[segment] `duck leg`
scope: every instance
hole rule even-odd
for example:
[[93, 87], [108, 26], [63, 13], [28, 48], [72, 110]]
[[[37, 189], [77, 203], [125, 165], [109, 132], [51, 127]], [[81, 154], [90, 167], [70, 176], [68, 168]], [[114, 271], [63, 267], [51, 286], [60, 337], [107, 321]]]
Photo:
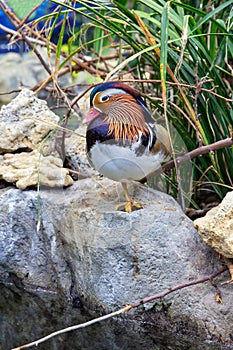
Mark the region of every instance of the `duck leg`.
[[133, 200], [135, 199], [130, 198], [128, 191], [126, 182], [121, 182], [124, 192], [126, 200], [126, 202], [120, 203], [115, 206], [115, 209], [118, 210], [127, 212], [131, 212], [143, 208], [141, 204], [135, 201]]

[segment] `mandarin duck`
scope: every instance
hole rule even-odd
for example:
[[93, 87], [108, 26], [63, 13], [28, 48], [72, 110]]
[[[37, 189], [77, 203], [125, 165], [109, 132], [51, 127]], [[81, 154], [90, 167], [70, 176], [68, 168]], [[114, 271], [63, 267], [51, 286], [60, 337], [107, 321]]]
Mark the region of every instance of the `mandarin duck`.
[[95, 87], [90, 94], [90, 109], [85, 120], [88, 124], [86, 135], [86, 148], [88, 161], [92, 167], [105, 177], [121, 182], [125, 194], [126, 202], [117, 205], [115, 210], [122, 210], [129, 212], [142, 208], [142, 205], [130, 197], [127, 188], [127, 181], [132, 180], [139, 181], [158, 169], [161, 165], [168, 157], [171, 152], [171, 148], [168, 133], [164, 127], [155, 123], [145, 102], [139, 93], [127, 85], [120, 82], [105, 82]]

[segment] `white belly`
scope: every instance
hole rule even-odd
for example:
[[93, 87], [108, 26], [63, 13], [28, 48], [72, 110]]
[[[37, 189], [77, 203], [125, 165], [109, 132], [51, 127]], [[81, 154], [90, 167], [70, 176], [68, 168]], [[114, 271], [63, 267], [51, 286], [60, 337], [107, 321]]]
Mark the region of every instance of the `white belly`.
[[97, 143], [92, 147], [91, 152], [91, 159], [94, 166], [97, 171], [104, 176], [116, 181], [129, 180], [140, 180], [159, 168], [164, 160], [164, 155], [162, 151], [161, 151], [154, 155], [148, 151], [146, 151], [141, 155], [137, 155], [132, 149], [121, 147], [114, 145], [101, 143]]

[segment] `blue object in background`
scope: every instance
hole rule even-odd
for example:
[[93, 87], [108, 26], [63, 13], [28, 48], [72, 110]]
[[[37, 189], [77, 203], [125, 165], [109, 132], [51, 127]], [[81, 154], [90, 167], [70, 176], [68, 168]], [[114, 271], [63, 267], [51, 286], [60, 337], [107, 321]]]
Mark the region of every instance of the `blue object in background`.
[[[0, 54], [11, 52], [19, 52], [21, 53], [29, 50], [25, 43], [21, 41], [16, 44], [9, 45], [8, 33], [0, 28]], [[32, 14], [26, 23], [28, 23], [34, 20], [42, 17], [56, 10], [58, 6], [57, 4], [53, 3], [48, 0], [43, 0], [39, 8]], [[76, 18], [74, 13], [70, 12], [67, 17], [67, 21], [69, 21], [69, 24], [67, 24], [67, 29], [64, 38], [64, 42], [68, 41], [69, 35], [69, 29], [75, 25], [77, 27], [81, 25], [81, 22], [78, 22]], [[57, 26], [55, 26], [51, 41], [55, 43], [57, 42], [62, 22], [64, 15], [60, 15], [57, 21], [60, 24]], [[10, 29], [15, 30], [15, 29], [2, 10], [0, 8], [0, 23], [6, 27]], [[42, 30], [45, 24], [45, 21], [40, 21], [37, 26], [39, 30]], [[76, 7], [81, 5], [74, 4]]]

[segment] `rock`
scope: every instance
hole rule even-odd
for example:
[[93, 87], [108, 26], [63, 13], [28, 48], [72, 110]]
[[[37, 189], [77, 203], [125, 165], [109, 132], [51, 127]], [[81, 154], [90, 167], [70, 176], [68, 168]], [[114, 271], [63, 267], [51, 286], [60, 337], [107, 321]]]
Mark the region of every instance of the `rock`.
[[66, 153], [66, 159], [68, 163], [69, 168], [79, 172], [79, 178], [85, 177], [89, 177], [98, 175], [99, 173], [92, 168], [89, 163], [86, 156], [86, 126], [82, 125], [72, 133], [67, 132], [67, 136], [65, 141]]
[[45, 157], [37, 150], [35, 150], [29, 153], [25, 152], [13, 154], [5, 154], [4, 156], [0, 156], [0, 178], [10, 183], [15, 184], [17, 188], [22, 189], [32, 186], [36, 186], [38, 183], [38, 177], [40, 182], [40, 186], [57, 187], [69, 186], [73, 184], [73, 180], [69, 175], [69, 171], [63, 167], [62, 160], [52, 155], [49, 155]]
[[226, 196], [220, 204], [216, 207], [210, 210], [205, 216], [194, 221], [195, 226], [199, 233], [201, 238], [206, 244], [225, 257], [229, 258], [233, 258], [233, 190], [232, 192], [228, 192]]
[[37, 185], [39, 178], [41, 185], [53, 187], [58, 186], [68, 186], [72, 184], [73, 180], [69, 175], [67, 170], [63, 168], [62, 162], [56, 150], [55, 143], [56, 142], [53, 133], [59, 121], [59, 117], [50, 111], [45, 101], [36, 98], [31, 90], [24, 90], [10, 103], [2, 108], [0, 112], [0, 133], [2, 136], [0, 140], [0, 151], [3, 155], [0, 156], [0, 179], [14, 184], [21, 189]]
[[[59, 320], [68, 325], [74, 324], [74, 301], [80, 300], [83, 308], [91, 310], [92, 318], [103, 312], [109, 312], [147, 296], [161, 292], [175, 285], [210, 274], [219, 269], [221, 265], [214, 252], [201, 241], [192, 223], [184, 214], [177, 203], [169, 196], [141, 185], [130, 185], [130, 193], [144, 201], [144, 209], [129, 213], [114, 211], [114, 204], [125, 197], [119, 184], [107, 179], [96, 178], [80, 180], [71, 187], [64, 189], [41, 189], [39, 200], [37, 192], [30, 190], [22, 191], [13, 188], [1, 190], [0, 203], [0, 281], [9, 298], [9, 293], [17, 293], [17, 322], [15, 322], [15, 310], [9, 309], [5, 304], [0, 321], [3, 334], [7, 334], [7, 329], [11, 323], [11, 336], [4, 340], [8, 347], [12, 346], [11, 339], [14, 338], [14, 347], [33, 339], [27, 339], [32, 334], [31, 313], [33, 317], [33, 334], [36, 339], [56, 330], [49, 313], [53, 313], [53, 319]], [[73, 336], [69, 333], [66, 338], [69, 344], [66, 348], [59, 338], [50, 348], [69, 349], [73, 339], [72, 349], [84, 348], [89, 349], [133, 349], [176, 350], [231, 349], [233, 345], [232, 340], [232, 312], [233, 294], [232, 285], [220, 286], [220, 282], [226, 278], [225, 273], [215, 279], [223, 300], [223, 305], [215, 301], [215, 287], [210, 283], [197, 284], [172, 293], [162, 300], [157, 300], [107, 323], [90, 327], [88, 333], [75, 332]], [[22, 338], [18, 331], [19, 324], [27, 335]], [[38, 224], [38, 213], [41, 220]]]
[[[35, 97], [32, 91], [25, 89], [8, 105], [2, 107], [0, 113], [0, 134], [3, 135], [0, 140], [0, 152], [3, 153], [24, 150], [29, 150], [40, 149], [41, 143], [44, 139], [57, 125], [60, 118], [50, 111], [45, 101], [43, 101]], [[53, 148], [49, 147], [49, 141], [44, 145], [43, 150], [44, 155], [51, 153], [54, 149], [54, 139], [52, 140]]]

